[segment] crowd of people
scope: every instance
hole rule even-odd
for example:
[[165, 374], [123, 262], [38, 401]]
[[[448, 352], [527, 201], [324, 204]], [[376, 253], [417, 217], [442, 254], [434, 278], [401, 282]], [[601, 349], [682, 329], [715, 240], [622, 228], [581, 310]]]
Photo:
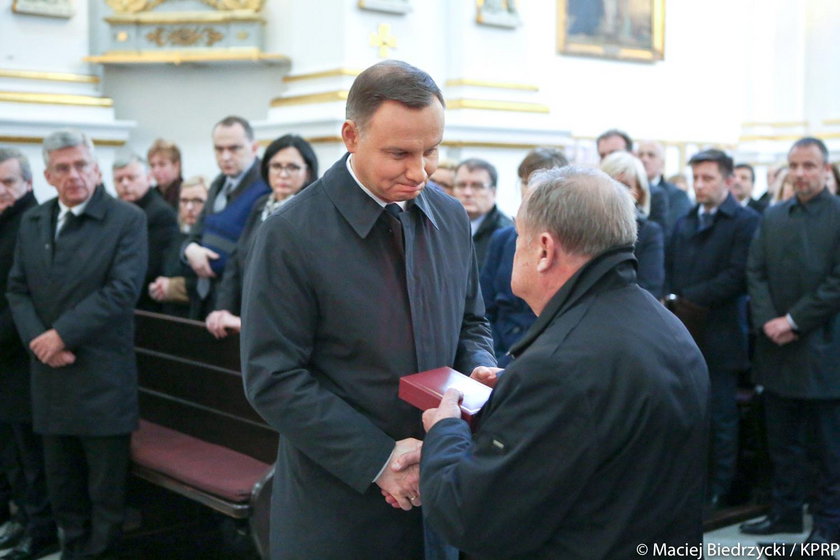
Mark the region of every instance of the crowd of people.
[[[517, 170], [523, 199], [515, 223], [496, 206], [498, 169], [488, 160], [439, 161], [445, 100], [425, 71], [392, 60], [368, 68], [352, 84], [341, 134], [348, 153], [321, 175], [313, 146], [296, 134], [281, 135], [261, 154], [249, 121], [233, 115], [216, 122], [210, 135], [220, 173], [211, 181], [200, 175], [183, 179], [180, 149], [171, 141], [156, 140], [143, 157], [127, 150], [114, 159], [110, 177], [118, 197], [107, 194], [91, 139], [79, 130], [59, 130], [44, 139], [45, 178], [58, 196], [38, 205], [28, 160], [18, 149], [0, 148], [0, 425], [3, 466], [0, 484], [0, 546], [15, 560], [35, 558], [62, 548], [62, 559], [107, 558], [116, 550], [124, 513], [130, 437], [138, 422], [136, 366], [133, 356], [133, 308], [201, 320], [215, 339], [241, 332], [245, 392], [256, 410], [281, 434], [272, 511], [272, 558], [457, 558], [458, 548], [478, 557], [629, 558], [631, 544], [702, 542], [702, 518], [728, 504], [739, 448], [738, 384], [749, 370], [763, 394], [773, 478], [771, 511], [765, 518], [740, 526], [747, 535], [802, 531], [804, 501], [812, 497], [813, 528], [808, 542], [840, 543], [840, 339], [840, 204], [837, 169], [820, 139], [806, 137], [792, 144], [785, 167], [773, 168], [765, 200], [752, 198], [755, 171], [717, 148], [690, 157], [693, 195], [664, 178], [665, 147], [612, 129], [598, 137], [599, 169], [575, 167], [558, 148], [542, 147], [528, 151]], [[423, 415], [397, 398], [396, 384], [401, 376], [442, 366], [451, 366], [495, 388], [474, 434], [460, 421], [455, 392]], [[817, 487], [806, 475], [813, 465], [819, 472]]]

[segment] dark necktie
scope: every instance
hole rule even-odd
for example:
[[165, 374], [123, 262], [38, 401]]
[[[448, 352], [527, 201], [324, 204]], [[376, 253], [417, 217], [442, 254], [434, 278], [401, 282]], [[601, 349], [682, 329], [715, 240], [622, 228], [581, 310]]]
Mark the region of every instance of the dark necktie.
[[701, 212], [700, 215], [699, 226], [699, 230], [705, 229], [711, 226], [714, 218], [714, 214], [707, 212]]
[[395, 203], [390, 203], [385, 206], [385, 214], [389, 226], [389, 230], [392, 236], [394, 244], [400, 254], [404, 259], [405, 255], [405, 251], [402, 224], [399, 217], [403, 210]]

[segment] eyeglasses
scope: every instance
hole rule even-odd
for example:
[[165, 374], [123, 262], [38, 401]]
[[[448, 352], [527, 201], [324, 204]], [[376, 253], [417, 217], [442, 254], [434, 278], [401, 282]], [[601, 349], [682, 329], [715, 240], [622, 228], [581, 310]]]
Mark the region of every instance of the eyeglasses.
[[68, 175], [73, 170], [77, 171], [80, 174], [84, 174], [92, 166], [92, 162], [82, 161], [78, 161], [71, 164], [56, 164], [50, 168], [51, 172], [60, 175]]
[[453, 185], [455, 190], [465, 190], [469, 188], [476, 191], [482, 191], [491, 188], [491, 185], [486, 184], [478, 182], [457, 182]]
[[303, 167], [297, 164], [286, 164], [272, 163], [268, 165], [270, 171], [276, 173], [281, 174], [284, 172], [290, 175], [294, 175], [302, 171]]
[[180, 198], [179, 201], [180, 204], [185, 206], [194, 205], [199, 206], [197, 205], [202, 205], [205, 203], [205, 199], [197, 198], [190, 198], [192, 199], [184, 198]]

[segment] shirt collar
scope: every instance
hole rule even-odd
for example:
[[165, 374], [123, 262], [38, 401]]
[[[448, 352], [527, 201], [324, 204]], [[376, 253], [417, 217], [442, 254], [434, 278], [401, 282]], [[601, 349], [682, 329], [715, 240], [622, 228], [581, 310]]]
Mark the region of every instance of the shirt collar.
[[[346, 160], [346, 166], [352, 178], [360, 188], [383, 208], [388, 204], [388, 203], [376, 195], [361, 183], [355, 173], [351, 163], [352, 155], [351, 153]], [[406, 207], [406, 201], [394, 202], [404, 211]]]
[[71, 212], [77, 217], [81, 215], [84, 211], [90, 201], [91, 197], [90, 197], [82, 203], [81, 203], [71, 208], [67, 206], [58, 198], [59, 212], [59, 216], [64, 216], [67, 212]]

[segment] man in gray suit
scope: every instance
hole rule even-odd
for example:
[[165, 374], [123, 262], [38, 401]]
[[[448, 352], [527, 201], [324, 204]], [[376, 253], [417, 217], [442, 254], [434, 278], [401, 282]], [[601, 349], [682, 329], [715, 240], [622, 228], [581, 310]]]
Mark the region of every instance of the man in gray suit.
[[[461, 203], [436, 189], [424, 188], [436, 167], [444, 122], [443, 96], [427, 73], [399, 61], [384, 61], [360, 73], [350, 90], [342, 136], [348, 152], [328, 172], [267, 219], [257, 233], [252, 252], [262, 257], [250, 260], [246, 274], [242, 320], [242, 363], [247, 396], [255, 408], [280, 434], [272, 509], [272, 559], [422, 559], [424, 548], [417, 465], [400, 473], [390, 467], [397, 457], [421, 444], [421, 412], [398, 399], [399, 377], [447, 365], [466, 373], [481, 365], [495, 365], [489, 327], [484, 316], [469, 222]], [[381, 494], [392, 497], [403, 509], [389, 507]]]
[[[33, 422], [35, 431], [43, 436], [47, 484], [54, 515], [61, 532], [63, 559], [90, 558], [108, 554], [115, 547], [122, 525], [131, 432], [136, 428], [138, 419], [136, 366], [134, 352], [133, 309], [141, 288], [147, 261], [146, 221], [144, 213], [134, 205], [112, 198], [99, 183], [101, 175], [90, 139], [80, 131], [64, 130], [49, 135], [44, 141], [45, 178], [58, 191], [58, 197], [32, 209], [23, 217], [8, 287], [8, 298], [21, 338], [31, 352]], [[12, 557], [18, 560], [37, 557], [40, 552], [33, 549]]]
[[787, 155], [796, 196], [766, 210], [759, 230], [750, 248], [747, 275], [753, 320], [757, 331], [754, 370], [757, 383], [764, 386], [768, 446], [773, 466], [772, 510], [766, 518], [740, 526], [743, 533], [762, 535], [784, 532], [799, 532], [803, 530], [802, 508], [807, 492], [807, 462], [805, 432], [813, 430], [819, 455], [818, 501], [813, 508], [814, 523], [808, 542], [840, 542], [840, 335], [840, 200], [825, 188], [829, 167], [827, 150], [822, 140], [806, 137], [795, 142]]

